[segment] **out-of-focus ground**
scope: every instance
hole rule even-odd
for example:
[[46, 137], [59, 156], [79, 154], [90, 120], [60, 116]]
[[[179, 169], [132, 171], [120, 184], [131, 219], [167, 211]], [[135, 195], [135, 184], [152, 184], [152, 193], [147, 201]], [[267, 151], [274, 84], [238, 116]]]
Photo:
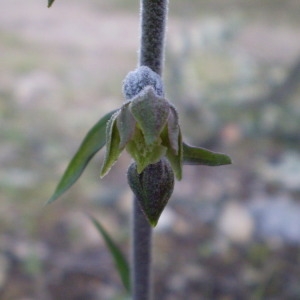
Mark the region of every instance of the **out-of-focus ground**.
[[[224, 1], [174, 1], [170, 5], [164, 77], [168, 97], [178, 108], [181, 124], [186, 140], [194, 144], [230, 154], [235, 164], [216, 168], [185, 166], [183, 181], [177, 182], [174, 194], [155, 231], [153, 242], [155, 298], [160, 300], [187, 299], [191, 300], [208, 299], [300, 299], [299, 277], [300, 273], [300, 134], [300, 1], [292, 1]], [[104, 180], [98, 178], [104, 150], [95, 157], [78, 183], [58, 201], [49, 206], [44, 205], [86, 132], [102, 115], [122, 104], [121, 83], [126, 74], [136, 67], [139, 31], [138, 1], [57, 0], [50, 10], [43, 1], [2, 0], [0, 12], [0, 260], [0, 299], [7, 300], [100, 300], [124, 299], [123, 289], [107, 249], [87, 217], [88, 212], [98, 218], [130, 257], [130, 225], [131, 195], [126, 183], [126, 169], [131, 160], [125, 153]]]

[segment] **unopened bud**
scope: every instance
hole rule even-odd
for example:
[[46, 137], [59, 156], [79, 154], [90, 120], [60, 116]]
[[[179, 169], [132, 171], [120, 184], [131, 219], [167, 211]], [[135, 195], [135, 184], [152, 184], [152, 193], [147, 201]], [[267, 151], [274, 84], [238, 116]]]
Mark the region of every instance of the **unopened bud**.
[[135, 70], [128, 73], [123, 82], [123, 93], [126, 99], [126, 100], [130, 100], [134, 97], [138, 95], [146, 86], [151, 86], [155, 91], [156, 95], [162, 97], [164, 93], [163, 89], [163, 85], [161, 77], [156, 73], [146, 66], [140, 66]]
[[140, 174], [137, 171], [137, 167], [136, 163], [132, 163], [128, 170], [128, 182], [139, 203], [141, 208], [149, 222], [153, 227], [155, 227], [162, 212], [167, 204], [169, 199], [172, 194], [174, 187], [174, 174], [171, 166], [169, 162], [166, 158], [162, 158], [158, 163], [148, 165]]

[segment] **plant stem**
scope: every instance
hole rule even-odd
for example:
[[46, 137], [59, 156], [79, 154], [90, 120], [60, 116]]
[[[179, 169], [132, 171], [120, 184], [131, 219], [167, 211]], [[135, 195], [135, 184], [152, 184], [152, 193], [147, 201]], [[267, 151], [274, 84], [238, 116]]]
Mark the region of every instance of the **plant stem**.
[[139, 61], [141, 66], [147, 66], [160, 75], [161, 75], [162, 71], [164, 52], [164, 45], [165, 29], [167, 17], [168, 4], [168, 0], [141, 0], [141, 44]]
[[[141, 0], [141, 41], [139, 57], [139, 66], [147, 66], [160, 75], [162, 72], [164, 52], [164, 41], [168, 4], [168, 0]], [[133, 213], [133, 257], [132, 280], [132, 288], [133, 300], [150, 300], [152, 297], [151, 266], [152, 238], [152, 228], [141, 210], [137, 199], [134, 196]]]
[[137, 199], [134, 196], [133, 213], [133, 257], [132, 280], [133, 285], [132, 288], [133, 300], [150, 300], [152, 297], [151, 262], [152, 236], [152, 228], [149, 223], [146, 219], [144, 214], [141, 210]]

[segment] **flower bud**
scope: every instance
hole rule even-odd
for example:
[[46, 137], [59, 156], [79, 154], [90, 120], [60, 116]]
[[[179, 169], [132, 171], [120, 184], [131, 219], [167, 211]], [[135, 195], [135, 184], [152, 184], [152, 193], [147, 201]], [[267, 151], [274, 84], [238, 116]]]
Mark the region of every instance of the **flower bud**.
[[151, 86], [155, 91], [156, 95], [162, 97], [164, 93], [163, 90], [163, 85], [161, 77], [156, 73], [146, 66], [140, 66], [135, 70], [128, 73], [123, 82], [123, 93], [126, 99], [129, 100], [136, 96], [147, 86]]
[[172, 194], [174, 187], [174, 174], [171, 166], [169, 162], [166, 158], [162, 158], [158, 163], [148, 165], [140, 175], [137, 171], [137, 163], [132, 163], [129, 168], [127, 175], [129, 184], [139, 203], [141, 208], [149, 222], [153, 227], [155, 227], [162, 212], [167, 204], [169, 199]]

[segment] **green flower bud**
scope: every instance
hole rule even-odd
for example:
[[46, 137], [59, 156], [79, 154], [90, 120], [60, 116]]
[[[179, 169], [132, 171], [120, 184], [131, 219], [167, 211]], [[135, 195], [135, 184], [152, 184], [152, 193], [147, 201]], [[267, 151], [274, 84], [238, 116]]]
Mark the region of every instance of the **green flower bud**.
[[141, 208], [149, 222], [154, 228], [158, 221], [160, 216], [173, 192], [174, 186], [174, 174], [171, 166], [169, 162], [166, 158], [162, 158], [159, 162], [149, 165], [144, 169], [142, 173], [138, 173], [136, 163], [132, 163], [128, 170], [127, 176], [128, 178], [128, 182], [139, 203]]

